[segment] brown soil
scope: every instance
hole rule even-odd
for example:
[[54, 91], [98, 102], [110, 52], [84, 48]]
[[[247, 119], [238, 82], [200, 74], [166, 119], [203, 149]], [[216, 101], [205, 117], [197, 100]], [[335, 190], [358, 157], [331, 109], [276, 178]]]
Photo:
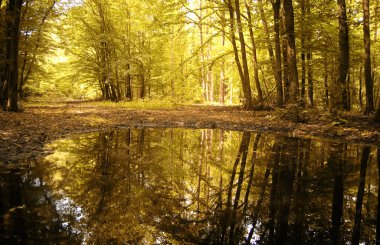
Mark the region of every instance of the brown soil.
[[170, 127], [193, 128], [218, 128], [230, 130], [244, 130], [273, 133], [299, 137], [322, 137], [337, 141], [366, 143], [380, 145], [379, 125], [374, 124], [369, 118], [358, 115], [346, 115], [339, 118], [321, 114], [315, 111], [308, 111], [301, 119], [284, 110], [252, 111], [245, 111], [238, 107], [198, 106], [183, 106], [172, 109], [150, 110], [142, 110], [98, 105], [94, 103], [77, 102], [46, 106], [28, 106], [23, 113], [0, 112], [0, 164], [15, 163], [25, 164], [39, 156], [44, 155], [44, 145], [55, 139], [72, 134], [129, 127]]

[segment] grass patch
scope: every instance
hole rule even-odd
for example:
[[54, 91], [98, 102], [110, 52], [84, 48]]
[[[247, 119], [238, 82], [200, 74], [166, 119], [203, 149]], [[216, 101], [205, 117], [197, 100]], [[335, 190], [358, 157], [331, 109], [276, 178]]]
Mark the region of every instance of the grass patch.
[[172, 101], [167, 99], [162, 99], [164, 100], [146, 100], [126, 101], [122, 101], [115, 103], [116, 102], [105, 101], [95, 102], [91, 103], [91, 104], [104, 107], [125, 108], [136, 109], [169, 109], [178, 106], [178, 104]]
[[53, 108], [59, 108], [68, 106], [83, 107], [95, 107], [118, 108], [143, 109], [169, 109], [178, 106], [178, 103], [169, 99], [164, 99], [160, 100], [154, 99], [156, 100], [146, 100], [124, 101], [115, 102], [109, 101], [84, 101], [86, 100], [80, 101], [49, 101], [41, 100], [21, 102], [24, 108], [42, 107]]

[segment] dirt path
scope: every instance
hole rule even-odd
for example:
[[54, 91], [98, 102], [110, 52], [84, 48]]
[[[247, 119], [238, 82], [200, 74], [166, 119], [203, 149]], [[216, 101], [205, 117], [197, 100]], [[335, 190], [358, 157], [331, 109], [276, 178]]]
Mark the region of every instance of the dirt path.
[[0, 164], [11, 163], [17, 163], [25, 164], [44, 153], [43, 145], [53, 140], [70, 134], [128, 127], [174, 127], [197, 128], [220, 128], [230, 130], [244, 130], [277, 133], [300, 137], [322, 137], [345, 142], [356, 142], [380, 144], [379, 125], [373, 125], [370, 119], [358, 116], [347, 116], [339, 122], [329, 117], [310, 113], [307, 123], [296, 123], [294, 119], [288, 117], [286, 112], [282, 113], [277, 111], [245, 111], [237, 107], [197, 106], [185, 106], [172, 109], [150, 110], [141, 110], [100, 105], [95, 103], [83, 103], [68, 103], [49, 106], [28, 106], [23, 113], [0, 112]]

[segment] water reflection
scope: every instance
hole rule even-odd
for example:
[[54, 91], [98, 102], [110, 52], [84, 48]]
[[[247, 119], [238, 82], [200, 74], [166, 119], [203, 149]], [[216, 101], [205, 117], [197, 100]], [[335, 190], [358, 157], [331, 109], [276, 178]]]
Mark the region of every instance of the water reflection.
[[55, 152], [29, 172], [18, 174], [1, 174], [1, 199], [0, 210], [2, 214], [1, 239], [31, 239], [31, 233], [36, 233], [35, 239], [45, 239], [41, 233], [53, 240], [60, 237], [90, 244], [247, 244], [326, 244], [361, 243], [374, 244], [379, 234], [377, 220], [379, 205], [379, 152], [375, 147], [336, 143], [327, 141], [282, 137], [275, 135], [215, 130], [151, 129], [129, 129], [121, 131], [94, 133], [57, 141], [51, 145]]

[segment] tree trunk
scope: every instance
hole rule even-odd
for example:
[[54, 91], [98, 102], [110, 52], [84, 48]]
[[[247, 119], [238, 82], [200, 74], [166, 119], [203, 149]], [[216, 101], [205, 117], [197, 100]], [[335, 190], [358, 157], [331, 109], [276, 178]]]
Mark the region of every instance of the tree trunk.
[[284, 89], [284, 103], [288, 103], [290, 99], [290, 88], [289, 73], [289, 69], [287, 55], [287, 44], [285, 36], [286, 36], [285, 15], [283, 7], [281, 10], [281, 29], [280, 31], [281, 35], [282, 55], [283, 72], [282, 77]]
[[364, 68], [365, 81], [366, 93], [366, 105], [365, 114], [368, 114], [374, 112], [375, 108], [374, 107], [373, 84], [371, 68], [371, 64], [370, 37], [370, 29], [369, 24], [370, 20], [369, 1], [371, 0], [363, 0], [363, 7], [364, 21], [363, 25], [364, 39], [364, 47], [365, 51]]
[[[5, 63], [6, 59], [5, 55], [6, 53], [5, 46], [5, 19], [3, 13], [0, 8], [0, 106], [1, 106], [4, 104], [2, 103], [3, 99], [3, 85], [5, 70]], [[0, 5], [1, 7], [2, 0], [0, 0]]]
[[202, 88], [203, 96], [205, 101], [208, 101], [207, 84], [206, 72], [205, 65], [205, 56], [204, 47], [203, 28], [203, 8], [202, 1], [204, 0], [199, 0], [199, 26], [198, 24], [199, 29], [200, 47], [200, 71]]
[[[240, 61], [239, 54], [236, 41], [235, 32], [234, 8], [232, 4], [232, 0], [228, 0], [227, 3], [228, 8], [229, 12], [230, 22], [230, 34], [231, 38], [230, 38], [234, 51], [234, 55], [239, 74], [243, 89], [244, 96], [244, 100], [245, 100], [243, 105], [245, 109], [250, 109], [252, 105], [251, 98], [251, 93], [249, 80], [249, 76], [246, 72], [248, 72], [248, 68], [247, 64], [244, 37], [242, 41], [240, 36], [243, 36], [241, 21], [240, 24], [239, 39], [242, 45], [241, 50], [242, 55], [242, 59], [243, 61], [245, 56], [245, 65], [244, 72]], [[239, 14], [238, 15], [240, 21], [240, 9], [238, 10]], [[246, 74], [247, 75], [248, 75], [248, 80], [247, 78]], [[244, 58], [243, 56], [244, 53]], [[232, 94], [232, 89], [231, 92]]]
[[339, 11], [339, 46], [340, 50], [339, 63], [338, 78], [335, 85], [335, 89], [333, 89], [334, 96], [332, 105], [338, 109], [342, 109], [348, 111], [350, 110], [348, 94], [347, 78], [348, 74], [349, 66], [349, 33], [347, 16], [346, 11], [346, 4], [345, 0], [337, 0]]
[[127, 100], [131, 101], [132, 99], [131, 77], [130, 70], [131, 69], [129, 61], [128, 60], [127, 67], [127, 71], [128, 69], [126, 77], [125, 91]]
[[306, 93], [306, 35], [305, 27], [306, 23], [306, 13], [305, 0], [301, 0], [300, 5], [301, 3], [301, 24], [300, 22], [301, 28], [301, 95], [302, 103], [304, 104], [306, 100], [305, 101]]
[[[307, 53], [307, 59], [308, 87], [308, 98], [309, 104], [312, 108], [314, 105], [314, 92], [313, 75], [313, 71], [312, 54], [311, 45], [312, 31], [308, 29], [306, 39], [307, 45], [306, 43]], [[308, 23], [308, 26], [311, 25], [310, 16], [311, 11], [310, 9], [311, 7], [310, 0], [306, 0], [306, 11]]]
[[284, 102], [283, 93], [282, 77], [281, 64], [281, 53], [280, 32], [280, 14], [281, 0], [274, 0], [276, 1], [272, 1], [272, 6], [274, 14], [274, 21], [275, 43], [275, 57], [276, 65], [275, 78], [276, 82], [277, 102], [277, 106], [282, 106]]
[[145, 96], [145, 81], [144, 72], [144, 68], [142, 64], [140, 64], [140, 70], [138, 76], [139, 92], [138, 92], [140, 100], [141, 98], [142, 100]]
[[363, 105], [362, 90], [362, 66], [361, 66], [359, 70], [359, 103], [361, 111], [363, 110]]
[[327, 57], [325, 57], [324, 72], [324, 98], [323, 100], [326, 107], [326, 109], [329, 105], [329, 95], [328, 78], [328, 74], [329, 74], [328, 70], [328, 66]]
[[294, 16], [292, 0], [284, 0], [283, 5], [284, 3], [285, 28], [286, 26], [285, 32], [286, 36], [287, 50], [287, 59], [289, 71], [290, 87], [290, 102], [297, 102], [299, 95], [298, 75], [296, 57], [295, 35], [294, 30]]
[[307, 51], [307, 56], [308, 80], [308, 98], [309, 104], [312, 108], [314, 105], [314, 92], [313, 71], [312, 58], [312, 54], [310, 50]]
[[[267, 21], [265, 14], [262, 0], [258, 0], [258, 5], [262, 22], [264, 29], [265, 34], [265, 38], [269, 55], [270, 59], [270, 61], [273, 73], [276, 82], [276, 86], [277, 96], [279, 96], [282, 92], [282, 85], [280, 85], [281, 81], [280, 74], [281, 64], [278, 64], [278, 60], [279, 58], [276, 52], [276, 59], [275, 61], [274, 53], [271, 40], [270, 37], [270, 33]], [[280, 105], [280, 99], [281, 98], [277, 97], [277, 104]]]
[[[221, 64], [220, 80], [219, 85], [219, 103], [223, 105], [225, 104], [226, 90], [226, 84], [225, 79], [226, 81], [225, 70], [225, 60], [223, 57]], [[226, 34], [225, 30], [226, 22], [225, 15], [225, 11], [223, 10], [221, 14], [222, 35], [222, 46], [225, 47], [225, 42]]]
[[3, 78], [1, 91], [4, 91], [3, 95], [1, 99], [2, 105], [6, 110], [13, 111], [18, 111], [17, 100], [18, 102], [18, 95], [17, 91], [18, 85], [18, 61], [19, 39], [19, 29], [21, 13], [22, 4], [22, 0], [10, 0], [7, 7], [6, 12], [6, 56], [5, 75]]
[[247, 2], [247, 0], [245, 0], [245, 5], [247, 12], [248, 22], [250, 38], [251, 39], [252, 51], [253, 64], [254, 72], [254, 78], [257, 92], [258, 96], [258, 101], [260, 104], [263, 103], [263, 95], [259, 79], [258, 67], [257, 54], [257, 50], [255, 41], [254, 37], [253, 28], [252, 22], [251, 9]]
[[245, 99], [244, 104], [244, 108], [247, 109], [251, 109], [252, 107], [252, 100], [250, 82], [249, 72], [248, 65], [246, 47], [244, 35], [243, 30], [243, 26], [241, 20], [240, 5], [239, 0], [235, 0], [235, 8], [237, 25], [239, 37], [241, 53], [242, 58], [243, 70], [244, 78], [242, 86], [243, 87], [244, 99]]

